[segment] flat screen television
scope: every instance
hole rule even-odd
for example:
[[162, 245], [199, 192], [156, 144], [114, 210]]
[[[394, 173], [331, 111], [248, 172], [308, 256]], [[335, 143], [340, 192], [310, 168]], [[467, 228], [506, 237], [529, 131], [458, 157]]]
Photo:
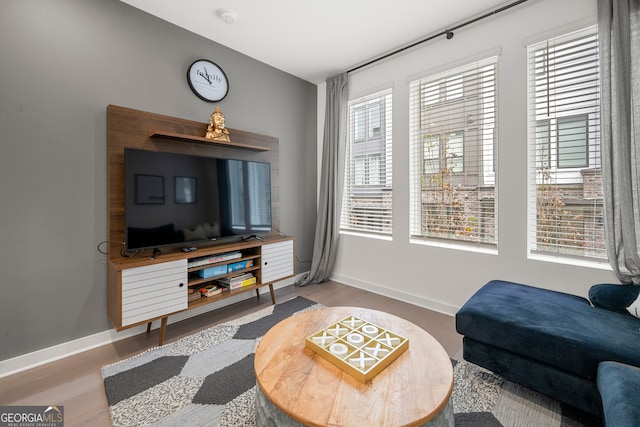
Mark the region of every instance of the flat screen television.
[[173, 245], [190, 247], [193, 243], [234, 237], [266, 234], [272, 230], [271, 180], [269, 163], [125, 148], [124, 156], [125, 182], [125, 246], [129, 251]]

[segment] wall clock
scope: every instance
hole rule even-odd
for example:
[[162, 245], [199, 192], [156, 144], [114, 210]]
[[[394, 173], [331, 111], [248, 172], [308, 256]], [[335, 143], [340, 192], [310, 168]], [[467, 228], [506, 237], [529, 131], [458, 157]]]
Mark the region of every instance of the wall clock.
[[195, 94], [201, 99], [208, 102], [217, 102], [225, 98], [228, 92], [229, 88], [228, 80], [223, 70], [217, 65], [211, 61], [204, 59], [199, 59], [191, 64], [187, 72], [187, 80], [190, 87]]

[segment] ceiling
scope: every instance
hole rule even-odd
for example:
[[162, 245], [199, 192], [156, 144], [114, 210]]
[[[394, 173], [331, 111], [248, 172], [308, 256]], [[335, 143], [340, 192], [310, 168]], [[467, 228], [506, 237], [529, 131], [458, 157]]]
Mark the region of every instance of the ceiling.
[[[288, 73], [315, 84], [323, 82], [329, 77], [433, 34], [439, 33], [469, 19], [495, 10], [506, 3], [502, 0], [401, 0], [396, 3], [388, 0], [325, 0], [321, 1], [297, 0], [120, 0], [143, 11]], [[229, 25], [219, 18], [218, 12], [224, 9], [231, 10], [237, 14], [237, 21]]]

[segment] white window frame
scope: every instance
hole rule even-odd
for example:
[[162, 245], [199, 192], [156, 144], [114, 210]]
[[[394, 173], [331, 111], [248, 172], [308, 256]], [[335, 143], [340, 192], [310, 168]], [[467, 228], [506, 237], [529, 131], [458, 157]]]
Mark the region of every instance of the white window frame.
[[[466, 65], [452, 68], [440, 73], [410, 81], [410, 181], [410, 235], [412, 243], [422, 243], [495, 253], [498, 239], [496, 174], [497, 162], [497, 145], [498, 56], [491, 56], [478, 60], [470, 60]], [[477, 215], [467, 216], [467, 208], [463, 208], [466, 223], [475, 221], [475, 227], [464, 226], [462, 233], [430, 232], [423, 223], [429, 214], [438, 215], [429, 202], [424, 203], [424, 182], [433, 180], [437, 174], [428, 174], [429, 165], [451, 170], [452, 176], [460, 182], [471, 182], [471, 184], [451, 184], [455, 186], [465, 185], [479, 193], [482, 186], [492, 188], [488, 193], [493, 194], [492, 211], [486, 215], [486, 206], [480, 202], [469, 211]], [[423, 111], [429, 109], [471, 114], [463, 119], [456, 118], [451, 122], [433, 123], [423, 117]], [[445, 216], [451, 216], [453, 205], [440, 212]], [[451, 136], [457, 140], [453, 144]], [[463, 234], [471, 229], [467, 236]]]
[[340, 223], [340, 233], [355, 233], [364, 236], [391, 239], [393, 214], [392, 209], [392, 89], [387, 89], [348, 101], [348, 138], [345, 159], [345, 173], [342, 209]]
[[[607, 264], [604, 246], [603, 213], [600, 197], [586, 186], [589, 181], [583, 177], [584, 173], [596, 176], [601, 166], [600, 154], [598, 53], [597, 42], [597, 26], [583, 29], [531, 44], [527, 47], [528, 55], [528, 142], [529, 158], [528, 167], [529, 181], [527, 203], [528, 218], [527, 231], [528, 258], [577, 265], [597, 267]], [[584, 144], [573, 144], [576, 156], [585, 156], [584, 164], [562, 164], [563, 149], [566, 154], [568, 149], [562, 147], [562, 124], [572, 120], [583, 121], [584, 125], [573, 126], [573, 134], [569, 135], [575, 143], [582, 140], [582, 126], [585, 133]], [[576, 192], [581, 185], [584, 196], [579, 197]]]

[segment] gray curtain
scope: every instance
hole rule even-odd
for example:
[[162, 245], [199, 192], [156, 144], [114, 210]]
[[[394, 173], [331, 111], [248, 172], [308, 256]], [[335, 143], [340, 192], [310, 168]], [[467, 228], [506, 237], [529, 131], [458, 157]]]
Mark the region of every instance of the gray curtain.
[[601, 139], [605, 221], [605, 236], [609, 261], [620, 282], [640, 284], [640, 251], [638, 245], [640, 241], [640, 57], [640, 0], [598, 0], [598, 17], [600, 52], [601, 90]]
[[342, 197], [343, 161], [346, 137], [348, 91], [347, 92], [348, 77], [346, 72], [326, 80], [326, 101], [320, 188], [312, 262], [309, 273], [297, 283], [302, 286], [314, 283], [320, 283], [329, 279], [335, 261], [337, 248], [341, 201]]

